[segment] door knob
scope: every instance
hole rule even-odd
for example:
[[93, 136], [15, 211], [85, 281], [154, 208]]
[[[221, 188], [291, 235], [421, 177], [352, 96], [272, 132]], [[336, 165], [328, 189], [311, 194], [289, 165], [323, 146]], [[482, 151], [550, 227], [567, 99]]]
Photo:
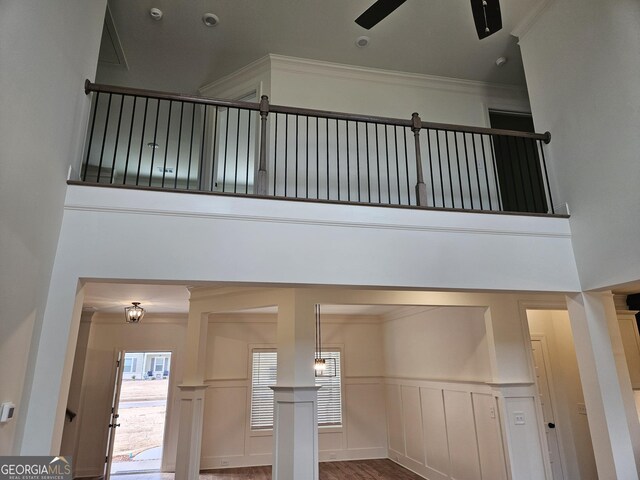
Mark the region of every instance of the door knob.
[[549, 421], [548, 426], [550, 429], [554, 429], [555, 427], [555, 423], [551, 422], [550, 423]]

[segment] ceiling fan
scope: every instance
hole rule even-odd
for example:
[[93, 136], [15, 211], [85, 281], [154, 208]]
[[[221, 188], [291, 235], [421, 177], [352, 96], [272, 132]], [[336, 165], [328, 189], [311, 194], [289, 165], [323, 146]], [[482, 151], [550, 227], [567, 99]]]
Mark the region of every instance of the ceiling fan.
[[[474, 21], [479, 39], [485, 38], [502, 29], [502, 21], [499, 0], [471, 0], [471, 4]], [[365, 29], [370, 29], [381, 21], [403, 4], [407, 0], [378, 0], [354, 21]]]

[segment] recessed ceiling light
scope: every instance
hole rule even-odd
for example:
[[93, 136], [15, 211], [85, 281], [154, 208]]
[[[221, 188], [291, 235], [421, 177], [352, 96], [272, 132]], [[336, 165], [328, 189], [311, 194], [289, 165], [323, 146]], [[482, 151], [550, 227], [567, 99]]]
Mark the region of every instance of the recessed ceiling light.
[[155, 20], [159, 20], [162, 18], [163, 14], [163, 13], [160, 9], [156, 8], [151, 8], [149, 13], [150, 13], [151, 18]]
[[355, 43], [359, 48], [363, 48], [369, 45], [370, 39], [369, 37], [365, 36], [361, 36], [357, 38]]
[[212, 13], [205, 13], [202, 18], [203, 22], [206, 26], [211, 27], [215, 26], [220, 22], [219, 17]]
[[508, 61], [507, 57], [501, 56], [495, 62], [498, 67], [500, 67], [504, 66], [507, 62]]

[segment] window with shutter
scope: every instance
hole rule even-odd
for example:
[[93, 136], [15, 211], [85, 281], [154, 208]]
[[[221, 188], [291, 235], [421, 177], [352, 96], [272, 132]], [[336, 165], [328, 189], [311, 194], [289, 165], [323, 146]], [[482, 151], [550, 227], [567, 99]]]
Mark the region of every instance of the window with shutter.
[[[273, 350], [253, 350], [252, 355], [252, 380], [250, 424], [252, 430], [271, 429], [273, 425], [273, 391], [268, 387], [276, 385], [277, 377], [277, 352]], [[341, 367], [340, 351], [322, 352], [322, 357], [335, 359], [335, 376], [316, 377], [316, 385], [323, 387], [318, 390], [318, 426], [342, 426]]]

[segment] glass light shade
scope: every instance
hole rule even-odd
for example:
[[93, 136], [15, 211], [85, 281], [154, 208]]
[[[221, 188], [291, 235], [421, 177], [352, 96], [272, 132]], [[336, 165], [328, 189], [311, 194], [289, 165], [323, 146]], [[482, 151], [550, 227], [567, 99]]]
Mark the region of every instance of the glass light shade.
[[318, 372], [323, 372], [326, 368], [326, 364], [325, 359], [320, 358], [316, 358], [314, 362], [314, 369]]
[[125, 319], [127, 323], [138, 323], [143, 317], [145, 312], [143, 308], [139, 306], [141, 304], [138, 302], [132, 302], [132, 306], [124, 308], [125, 312]]

